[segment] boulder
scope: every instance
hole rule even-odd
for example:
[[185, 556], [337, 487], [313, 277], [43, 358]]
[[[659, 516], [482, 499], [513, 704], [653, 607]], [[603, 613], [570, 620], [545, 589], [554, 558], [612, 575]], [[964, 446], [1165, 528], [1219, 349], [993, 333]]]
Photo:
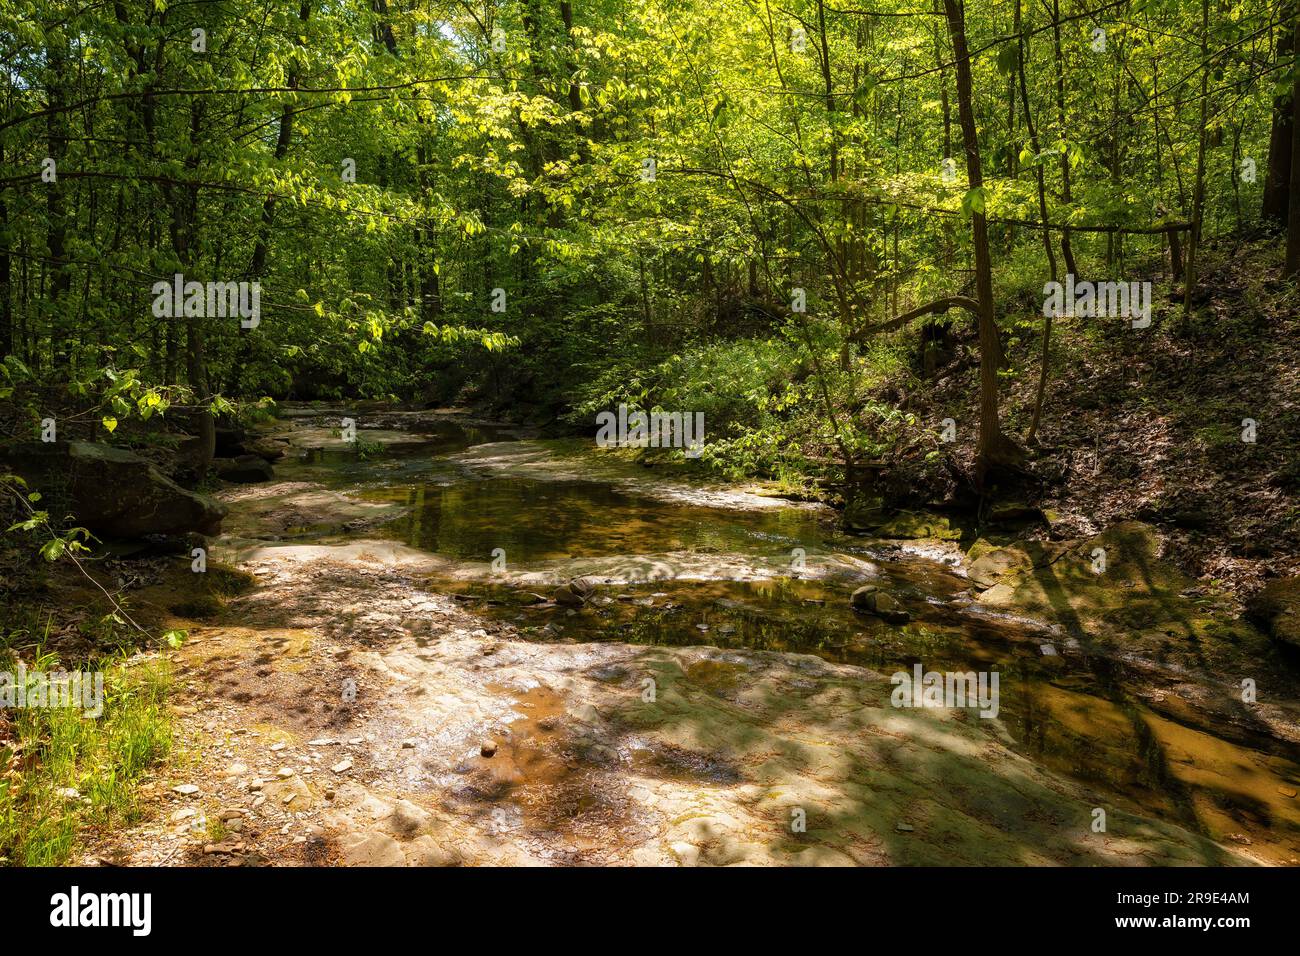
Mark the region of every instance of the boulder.
[[1249, 600], [1246, 606], [1247, 616], [1261, 625], [1275, 640], [1300, 648], [1300, 576], [1272, 581]]
[[222, 457], [233, 457], [247, 453], [244, 446], [245, 432], [242, 427], [217, 424], [215, 428], [215, 455]]
[[584, 600], [588, 600], [595, 594], [596, 586], [596, 582], [592, 579], [588, 577], [575, 577], [569, 583], [570, 589]]
[[28, 442], [8, 447], [0, 456], [0, 470], [17, 474], [27, 482], [28, 490], [42, 493], [42, 503], [56, 520], [70, 513], [76, 525], [85, 527], [100, 537], [133, 538], [151, 534], [174, 535], [196, 532], [206, 535], [218, 534], [227, 509], [217, 502], [182, 488], [142, 457], [130, 451], [101, 443], [76, 442]]
[[241, 483], [253, 483], [271, 480], [272, 474], [272, 467], [266, 459], [252, 453], [228, 459], [218, 458], [213, 460], [212, 465], [218, 477], [227, 481]]
[[552, 596], [556, 604], [572, 607], [577, 607], [581, 606], [585, 603], [583, 598], [572, 590], [567, 583], [556, 588]]
[[868, 601], [874, 602], [874, 595], [879, 592], [879, 587], [875, 585], [869, 584], [858, 588], [852, 593], [851, 602], [853, 607], [861, 609], [865, 609], [868, 605]]
[[953, 527], [947, 517], [925, 512], [900, 512], [890, 515], [883, 508], [870, 504], [864, 504], [847, 509], [844, 518], [845, 526], [848, 530], [883, 539], [915, 540], [920, 539], [958, 540], [962, 537], [960, 529]]
[[[969, 565], [968, 577], [975, 586], [981, 590], [990, 588], [1006, 577], [1043, 568], [1062, 557], [1069, 548], [1065, 545], [1050, 542], [1024, 541], [1001, 548], [981, 548]], [[968, 555], [976, 555], [978, 551], [973, 547]], [[982, 538], [977, 545], [984, 543]]]
[[889, 514], [880, 499], [859, 497], [853, 499], [846, 504], [842, 518], [845, 528], [850, 531], [870, 532], [888, 520]]
[[595, 593], [595, 582], [585, 577], [578, 577], [555, 589], [553, 593], [553, 600], [558, 604], [573, 607], [583, 606]]
[[851, 603], [855, 610], [869, 613], [893, 624], [904, 624], [910, 621], [910, 614], [889, 594], [881, 590], [875, 585], [865, 585], [852, 592]]
[[247, 439], [243, 444], [248, 453], [262, 458], [269, 462], [277, 461], [285, 456], [290, 444], [285, 440], [262, 436]]
[[164, 469], [173, 477], [186, 482], [196, 481], [203, 477], [210, 460], [205, 441], [199, 436], [184, 436], [177, 446], [170, 466], [164, 465]]
[[1001, 571], [986, 564], [975, 570], [984, 582], [996, 577], [997, 583], [977, 595], [980, 605], [1010, 611], [1057, 624], [1077, 639], [1096, 638], [1100, 633], [1123, 634], [1131, 642], [1137, 634], [1159, 631], [1187, 636], [1203, 626], [1196, 621], [1204, 616], [1180, 594], [1195, 583], [1171, 564], [1160, 559], [1162, 540], [1157, 529], [1138, 521], [1124, 521], [1087, 540], [1044, 544], [1048, 557], [1059, 551], [1053, 560], [1043, 561], [1028, 550], [1022, 558], [1034, 561], [1030, 569], [1014, 562]]

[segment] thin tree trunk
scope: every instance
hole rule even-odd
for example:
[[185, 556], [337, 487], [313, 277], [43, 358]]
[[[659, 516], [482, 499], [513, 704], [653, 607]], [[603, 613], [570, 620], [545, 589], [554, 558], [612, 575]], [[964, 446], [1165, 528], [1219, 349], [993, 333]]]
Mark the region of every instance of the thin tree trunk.
[[1184, 315], [1190, 314], [1198, 277], [1198, 258], [1203, 223], [1205, 199], [1205, 165], [1208, 131], [1208, 88], [1210, 69], [1205, 61], [1208, 57], [1208, 32], [1209, 0], [1202, 0], [1201, 42], [1200, 47], [1203, 65], [1201, 72], [1200, 97], [1200, 122], [1197, 165], [1193, 195], [1193, 208], [1188, 247], [1184, 288]]
[[[1067, 129], [1065, 91], [1065, 66], [1062, 51], [1060, 23], [1059, 0], [1053, 0], [1052, 20], [1056, 74], [1056, 94], [1059, 125], [1063, 138]], [[1060, 165], [1062, 178], [1062, 200], [1066, 207], [1065, 215], [1067, 221], [1072, 200], [1070, 160], [1066, 152], [1060, 156]], [[1062, 254], [1067, 273], [1078, 276], [1071, 241], [1071, 229], [1064, 228], [1061, 235]]]
[[[1026, 129], [1029, 135], [1031, 148], [1036, 157], [1041, 151], [1028, 96], [1025, 65], [1028, 55], [1028, 40], [1022, 28], [1020, 0], [1015, 1], [1015, 31], [1018, 37], [1018, 74], [1019, 88]], [[1044, 318], [1040, 364], [1040, 371], [1031, 423], [1026, 436], [1027, 443], [1034, 444], [1039, 427], [1049, 373], [1050, 343], [1053, 321], [1053, 317], [1047, 314]], [[1035, 168], [1040, 220], [1043, 224], [1042, 236], [1051, 282], [1058, 279], [1057, 263], [1048, 223], [1049, 219], [1046, 198], [1045, 173], [1041, 162], [1035, 161]]]
[[[975, 211], [971, 215], [978, 311], [977, 323], [980, 348], [980, 414], [976, 474], [977, 485], [982, 488], [995, 472], [1018, 461], [1020, 452], [1001, 431], [997, 376], [1000, 351], [995, 319], [990, 255], [986, 219], [983, 212]], [[959, 112], [970, 189], [982, 188], [981, 158], [974, 110], [970, 59], [965, 32], [964, 13], [960, 0], [943, 0], [954, 53]]]
[[[1286, 275], [1291, 276], [1300, 276], [1300, 162], [1295, 161], [1300, 154], [1300, 123], [1292, 122], [1292, 161], [1290, 171], [1289, 207], [1286, 258]], [[1300, 103], [1300, 62], [1293, 71], [1292, 104]], [[1296, 16], [1294, 25], [1293, 48], [1300, 59], [1300, 16]]]
[[[1268, 160], [1261, 207], [1261, 216], [1265, 221], [1278, 227], [1285, 225], [1288, 217], [1291, 173], [1293, 157], [1294, 96], [1289, 92], [1274, 97]], [[1295, 34], [1292, 22], [1297, 15], [1296, 3], [1290, 3], [1285, 9], [1277, 45], [1276, 61], [1280, 64], [1293, 59], [1295, 55]]]

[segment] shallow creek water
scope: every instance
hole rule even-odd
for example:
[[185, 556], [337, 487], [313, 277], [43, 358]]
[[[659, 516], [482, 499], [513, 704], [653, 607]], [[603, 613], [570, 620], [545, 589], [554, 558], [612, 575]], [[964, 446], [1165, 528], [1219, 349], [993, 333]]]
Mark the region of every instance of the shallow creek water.
[[[1047, 624], [989, 613], [975, 603], [953, 548], [911, 548], [839, 534], [829, 510], [796, 504], [663, 493], [663, 480], [633, 466], [603, 464], [562, 442], [552, 446], [568, 463], [559, 469], [478, 467], [487, 457], [472, 452], [498, 449], [515, 436], [506, 428], [422, 422], [419, 433], [362, 429], [360, 451], [340, 443], [328, 420], [297, 411], [293, 441], [307, 449], [276, 465], [277, 481], [313, 482], [368, 502], [399, 505], [397, 516], [360, 531], [304, 524], [277, 536], [286, 542], [343, 543], [356, 537], [385, 538], [448, 560], [449, 572], [430, 578], [430, 589], [451, 594], [482, 616], [512, 623], [527, 640], [717, 646], [815, 655], [889, 674], [921, 664], [926, 671], [997, 671], [1000, 694], [998, 720], [973, 721], [1029, 759], [1094, 788], [1099, 798], [1227, 842], [1250, 843], [1259, 856], [1285, 864], [1300, 854], [1300, 770], [1292, 748], [1263, 735], [1212, 726], [1159, 691], [1131, 688], [1120, 668]], [[851, 590], [870, 579], [894, 595], [913, 616], [900, 627], [852, 611]], [[585, 608], [523, 603], [532, 592], [548, 598], [557, 583], [581, 573], [603, 583]]]

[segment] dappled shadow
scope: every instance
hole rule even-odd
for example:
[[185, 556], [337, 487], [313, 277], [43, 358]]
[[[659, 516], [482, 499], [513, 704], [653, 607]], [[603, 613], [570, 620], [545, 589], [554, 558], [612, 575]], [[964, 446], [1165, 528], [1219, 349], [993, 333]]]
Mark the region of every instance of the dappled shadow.
[[[675, 658], [664, 655], [646, 659], [660, 687], [656, 705], [627, 704], [613, 719], [629, 737], [692, 742], [715, 760], [740, 769], [747, 792], [735, 800], [763, 826], [762, 832], [731, 834], [732, 842], [760, 841], [789, 862], [810, 845], [833, 848], [856, 862], [911, 864], [967, 864], [1049, 862], [1091, 865], [1131, 862], [1124, 854], [1141, 853], [1143, 862], [1228, 863], [1234, 858], [1216, 845], [1167, 825], [1111, 809], [1109, 836], [1089, 833], [1092, 805], [1060, 781], [1054, 781], [970, 726], [971, 716], [895, 710], [887, 705], [889, 686], [862, 673], [796, 669], [767, 655], [721, 656], [706, 677], [695, 677]], [[798, 808], [807, 812], [808, 833], [791, 832], [789, 813]], [[729, 785], [701, 772], [697, 782], [704, 786]], [[1121, 852], [1108, 848], [1108, 839], [1133, 844]]]

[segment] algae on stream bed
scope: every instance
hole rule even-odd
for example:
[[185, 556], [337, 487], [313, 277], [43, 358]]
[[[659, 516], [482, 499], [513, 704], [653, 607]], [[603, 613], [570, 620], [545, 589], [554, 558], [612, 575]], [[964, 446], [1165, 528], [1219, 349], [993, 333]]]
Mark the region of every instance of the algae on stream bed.
[[[570, 442], [503, 441], [492, 429], [409, 438], [390, 414], [387, 451], [363, 457], [336, 446], [303, 453], [279, 469], [285, 483], [228, 494], [234, 532], [219, 548], [258, 576], [260, 589], [231, 602], [224, 617], [253, 631], [236, 642], [286, 684], [259, 704], [262, 719], [275, 721], [277, 693], [295, 702], [279, 718], [310, 735], [315, 692], [304, 677], [329, 661], [359, 668], [367, 710], [354, 716], [377, 742], [412, 739], [419, 761], [398, 766], [380, 752], [355, 755], [366, 782], [330, 811], [347, 859], [422, 860], [398, 833], [371, 833], [361, 808], [397, 799], [415, 801], [475, 848], [466, 861], [1011, 863], [1020, 862], [1293, 862], [1300, 853], [1299, 767], [1292, 742], [1204, 704], [1218, 689], [1094, 647], [1089, 629], [978, 596], [953, 543], [896, 544], [842, 536], [827, 509], [777, 502], [722, 487], [668, 481]], [[974, 710], [900, 710], [889, 707], [889, 675], [919, 663], [928, 671], [998, 672], [1002, 694], [997, 719], [981, 719]], [[866, 580], [888, 590], [912, 618], [899, 627], [853, 611], [848, 596]], [[282, 669], [257, 632], [316, 634], [310, 659]], [[544, 600], [575, 574], [593, 578], [597, 594], [579, 609]], [[302, 415], [283, 437], [319, 449], [330, 428]], [[809, 810], [810, 832], [795, 837], [780, 820], [796, 805]], [[467, 757], [490, 735], [505, 759]], [[1108, 832], [1089, 831], [1096, 807], [1108, 810]], [[657, 690], [650, 705], [641, 698], [648, 674]], [[221, 619], [207, 638], [221, 641]]]

